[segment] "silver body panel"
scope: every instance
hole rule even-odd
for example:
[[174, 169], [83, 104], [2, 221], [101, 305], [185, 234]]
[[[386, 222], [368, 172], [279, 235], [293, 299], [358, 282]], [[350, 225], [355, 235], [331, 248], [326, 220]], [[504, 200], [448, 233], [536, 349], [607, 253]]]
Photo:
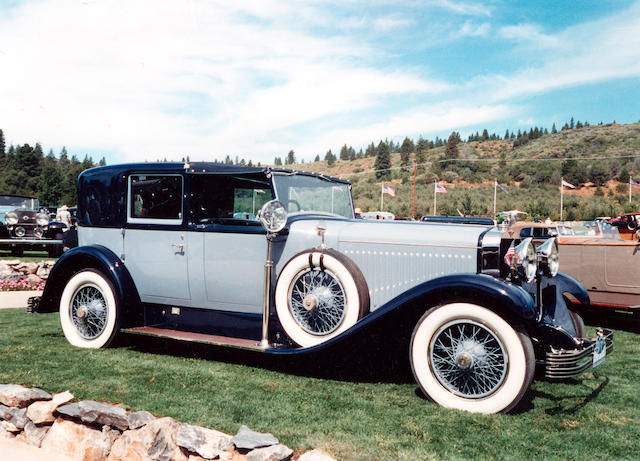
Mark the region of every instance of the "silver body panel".
[[[120, 229], [80, 227], [79, 232], [79, 245], [98, 242], [122, 258], [132, 277], [143, 302], [248, 313], [260, 313], [262, 308], [262, 283], [267, 244], [265, 234], [174, 230]], [[423, 223], [408, 223], [314, 218], [295, 221], [291, 224], [288, 235], [275, 245], [275, 281], [284, 266], [296, 253], [322, 245], [317, 229], [319, 225], [325, 227], [325, 245], [344, 254], [355, 262], [365, 277], [370, 293], [372, 311], [416, 285], [438, 277], [459, 273], [477, 273], [478, 244], [480, 235], [489, 228], [480, 226]]]

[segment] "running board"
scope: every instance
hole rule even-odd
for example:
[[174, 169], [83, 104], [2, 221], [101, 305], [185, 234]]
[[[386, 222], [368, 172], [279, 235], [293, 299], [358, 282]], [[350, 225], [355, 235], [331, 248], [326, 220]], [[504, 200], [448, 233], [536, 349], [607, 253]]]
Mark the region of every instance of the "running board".
[[122, 332], [141, 335], [167, 338], [177, 340], [223, 346], [233, 347], [243, 349], [259, 351], [263, 351], [266, 349], [261, 347], [258, 340], [247, 339], [190, 332], [160, 328], [152, 327], [135, 327], [121, 330]]

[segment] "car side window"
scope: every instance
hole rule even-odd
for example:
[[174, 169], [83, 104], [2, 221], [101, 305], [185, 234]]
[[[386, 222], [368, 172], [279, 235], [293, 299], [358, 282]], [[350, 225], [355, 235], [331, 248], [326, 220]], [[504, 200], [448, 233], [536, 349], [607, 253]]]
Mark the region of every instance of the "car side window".
[[212, 223], [234, 225], [244, 225], [259, 224], [258, 212], [264, 204], [272, 199], [271, 183], [263, 176], [238, 176], [216, 175], [203, 175], [195, 177], [193, 181], [194, 189], [192, 200], [194, 204], [194, 221], [199, 224], [207, 224]]
[[128, 222], [139, 223], [181, 224], [183, 216], [183, 204], [182, 200], [183, 190], [183, 178], [179, 175], [160, 175], [154, 174], [144, 175], [129, 175], [128, 214]]

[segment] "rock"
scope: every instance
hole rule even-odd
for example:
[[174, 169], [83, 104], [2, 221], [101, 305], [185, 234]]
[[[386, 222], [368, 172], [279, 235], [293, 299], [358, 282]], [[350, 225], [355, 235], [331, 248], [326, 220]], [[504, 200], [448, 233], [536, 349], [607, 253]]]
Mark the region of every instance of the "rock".
[[38, 283], [42, 282], [42, 278], [34, 274], [29, 274], [28, 276], [27, 274], [26, 280], [33, 283]]
[[8, 431], [0, 424], [0, 439], [12, 439], [16, 437], [16, 434], [12, 432]]
[[45, 265], [41, 266], [37, 269], [36, 275], [41, 278], [44, 279], [48, 278], [51, 268], [51, 266], [43, 266]]
[[26, 409], [21, 409], [14, 407], [7, 407], [3, 405], [0, 405], [0, 418], [12, 424], [18, 428], [22, 430], [27, 422]]
[[55, 418], [53, 414], [57, 407], [72, 400], [74, 396], [68, 391], [54, 395], [51, 401], [41, 401], [32, 403], [27, 409], [26, 413], [29, 419], [36, 424], [40, 424], [49, 422], [53, 422]]
[[32, 421], [28, 421], [24, 428], [24, 430], [22, 434], [25, 441], [29, 444], [38, 447], [40, 447], [43, 440], [49, 430], [51, 426], [37, 426]]
[[128, 419], [130, 429], [135, 429], [139, 428], [156, 419], [152, 414], [146, 411], [140, 411], [129, 414]]
[[0, 428], [7, 432], [14, 433], [18, 433], [22, 430], [18, 428], [13, 424], [5, 420], [0, 423]]
[[182, 423], [178, 431], [177, 438], [177, 444], [191, 452], [195, 453], [206, 459], [214, 459], [220, 456], [222, 451], [232, 451], [234, 447], [230, 436], [220, 432], [205, 428]]
[[293, 450], [281, 444], [278, 444], [267, 447], [255, 449], [249, 452], [246, 456], [247, 461], [282, 461], [290, 459], [293, 453]]
[[107, 425], [102, 426], [102, 436], [103, 446], [107, 448], [106, 454], [108, 455], [114, 442], [119, 438], [121, 434], [118, 430], [114, 429]]
[[106, 461], [110, 447], [106, 446], [102, 431], [68, 420], [62, 418], [58, 418], [51, 427], [42, 441], [41, 448], [50, 453], [54, 453], [69, 457], [73, 459], [88, 461]]
[[315, 449], [316, 450], [309, 451], [301, 455], [296, 461], [336, 461], [334, 458], [323, 452], [321, 450]]
[[14, 266], [14, 269], [21, 272], [26, 275], [32, 274], [36, 274], [38, 270], [39, 266], [37, 263], [33, 262], [25, 262], [27, 263], [22, 263], [16, 266]]
[[81, 402], [64, 405], [57, 408], [56, 411], [60, 414], [91, 424], [96, 424], [113, 426], [126, 431], [129, 427], [128, 418], [126, 412], [123, 408], [117, 406], [105, 404], [93, 401], [81, 401]]
[[0, 280], [7, 281], [17, 281], [21, 280], [22, 276], [21, 272], [16, 271], [8, 266], [4, 265], [0, 267]]
[[176, 443], [177, 433], [181, 424], [169, 417], [155, 419], [139, 429], [125, 431], [114, 443], [107, 461], [122, 461], [145, 460], [150, 459], [160, 461], [187, 461], [188, 457]]
[[22, 408], [27, 406], [34, 401], [47, 400], [51, 400], [51, 395], [41, 389], [35, 388], [26, 388], [18, 385], [10, 384], [0, 384], [0, 403], [12, 407], [18, 407]]
[[19, 259], [16, 259], [12, 260], [4, 260], [3, 263], [8, 266], [15, 266], [21, 264], [21, 262]]
[[253, 431], [246, 426], [242, 425], [235, 436], [232, 438], [232, 442], [235, 444], [236, 448], [250, 450], [255, 448], [266, 447], [278, 444], [278, 439], [269, 433], [261, 433]]

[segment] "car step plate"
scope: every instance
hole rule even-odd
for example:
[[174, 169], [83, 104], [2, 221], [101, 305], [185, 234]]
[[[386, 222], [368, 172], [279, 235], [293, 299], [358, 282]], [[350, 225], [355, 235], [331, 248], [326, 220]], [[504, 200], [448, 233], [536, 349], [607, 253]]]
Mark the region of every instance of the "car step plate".
[[136, 327], [120, 330], [126, 333], [168, 338], [178, 340], [224, 346], [228, 346], [245, 349], [256, 350], [265, 350], [258, 345], [257, 340], [221, 336], [175, 330], [152, 327]]

